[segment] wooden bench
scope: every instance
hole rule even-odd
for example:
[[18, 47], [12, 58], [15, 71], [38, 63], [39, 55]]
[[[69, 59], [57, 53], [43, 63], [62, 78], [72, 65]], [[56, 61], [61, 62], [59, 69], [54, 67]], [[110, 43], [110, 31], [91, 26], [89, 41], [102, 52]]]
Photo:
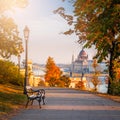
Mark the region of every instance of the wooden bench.
[[39, 105], [39, 108], [41, 108], [41, 102], [42, 102], [44, 106], [45, 104], [45, 90], [43, 89], [39, 89], [35, 90], [30, 87], [26, 89], [27, 91], [26, 96], [27, 94], [27, 99], [26, 108], [27, 108], [29, 103], [31, 103], [32, 106], [34, 101], [34, 100], [38, 101]]

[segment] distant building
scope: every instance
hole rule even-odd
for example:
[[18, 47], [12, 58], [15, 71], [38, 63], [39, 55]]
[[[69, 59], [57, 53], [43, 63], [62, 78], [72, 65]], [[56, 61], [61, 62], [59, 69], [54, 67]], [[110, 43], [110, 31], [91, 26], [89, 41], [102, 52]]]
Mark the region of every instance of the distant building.
[[[41, 80], [45, 81], [44, 80], [44, 72], [40, 69], [40, 65], [38, 64], [31, 63], [33, 62], [30, 60], [28, 60], [28, 81], [26, 81], [27, 83], [27, 85], [32, 86], [38, 86]], [[23, 67], [22, 65], [20, 71], [21, 73], [21, 74], [25, 75], [25, 69], [24, 60], [23, 63]]]
[[71, 74], [74, 73], [88, 73], [89, 72], [88, 63], [88, 56], [86, 52], [82, 49], [79, 54], [76, 60], [74, 60], [74, 56], [72, 56], [72, 60], [71, 69]]
[[[93, 74], [90, 74], [94, 72], [93, 66], [92, 68], [93, 60], [89, 60], [88, 58], [88, 54], [86, 53], [84, 49], [82, 49], [79, 53], [76, 59], [74, 59], [74, 55], [72, 55], [72, 60], [70, 70], [70, 76], [71, 82], [70, 87], [74, 88], [76, 84], [80, 81], [83, 81], [85, 86], [86, 84], [87, 86], [87, 81], [88, 83], [87, 79]], [[98, 63], [100, 72], [103, 73], [104, 73], [105, 70], [106, 72], [107, 68], [105, 62], [100, 62], [102, 63]]]
[[[74, 61], [74, 54], [72, 57], [72, 61], [70, 69], [70, 77], [71, 77], [77, 73], [77, 74], [81, 74], [84, 75], [86, 73], [93, 73], [94, 71], [93, 66], [92, 68], [93, 60], [89, 60], [88, 58], [88, 54], [86, 53], [84, 49], [82, 49], [78, 55], [78, 56]], [[103, 72], [108, 69], [105, 63], [106, 62], [100, 62], [102, 63], [98, 63], [100, 71]]]

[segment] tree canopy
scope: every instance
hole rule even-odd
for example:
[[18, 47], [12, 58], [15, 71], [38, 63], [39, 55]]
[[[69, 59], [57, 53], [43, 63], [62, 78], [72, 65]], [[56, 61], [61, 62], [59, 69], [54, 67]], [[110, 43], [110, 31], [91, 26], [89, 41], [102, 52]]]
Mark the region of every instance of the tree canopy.
[[8, 10], [13, 10], [15, 8], [22, 8], [26, 7], [27, 4], [28, 6], [28, 0], [0, 0], [0, 14]]
[[23, 52], [22, 41], [22, 40], [19, 36], [18, 28], [13, 19], [9, 17], [8, 18], [5, 14], [6, 11], [11, 10], [12, 10], [17, 7], [21, 8], [25, 7], [28, 3], [28, 0], [0, 0], [0, 56], [7, 59], [10, 57], [12, 56], [10, 55], [15, 55], [15, 56]]
[[52, 57], [48, 57], [48, 59], [46, 63], [46, 68], [45, 81], [50, 84], [48, 85], [54, 87], [56, 86], [59, 87], [69, 87], [71, 81], [69, 77], [65, 75], [63, 75], [61, 70], [60, 69], [55, 63]]
[[[78, 38], [78, 42], [79, 44], [84, 43], [84, 47], [89, 48], [90, 48], [94, 45], [97, 51], [96, 55], [94, 57], [98, 59], [99, 63], [100, 62], [103, 60], [108, 60], [109, 62], [109, 75], [112, 81], [113, 81], [114, 77], [113, 66], [114, 66], [113, 62], [115, 59], [119, 59], [120, 53], [120, 0], [76, 0], [69, 0], [72, 1], [74, 9], [74, 16], [68, 17], [70, 16], [65, 14], [65, 9], [61, 7], [53, 12], [58, 13], [67, 20], [69, 25], [74, 25], [74, 29], [72, 31], [71, 29], [64, 33], [66, 34], [70, 34], [74, 32], [75, 32], [79, 39]], [[109, 84], [108, 88], [109, 88], [111, 83], [109, 80]], [[109, 89], [108, 89], [108, 93], [109, 93]], [[74, 20], [75, 18], [75, 22]]]
[[59, 67], [57, 66], [56, 65], [53, 59], [54, 58], [48, 57], [48, 59], [46, 63], [46, 68], [45, 81], [49, 83], [50, 86], [55, 86], [55, 84], [59, 79], [61, 75], [61, 72]]
[[[17, 25], [14, 23], [12, 18], [8, 18], [3, 16], [3, 17], [0, 18], [0, 42], [1, 40], [0, 45], [0, 56], [4, 58], [8, 58], [12, 55], [17, 55], [20, 49], [20, 47], [22, 47], [22, 43], [21, 39], [18, 35]], [[22, 53], [22, 48], [21, 50]]]

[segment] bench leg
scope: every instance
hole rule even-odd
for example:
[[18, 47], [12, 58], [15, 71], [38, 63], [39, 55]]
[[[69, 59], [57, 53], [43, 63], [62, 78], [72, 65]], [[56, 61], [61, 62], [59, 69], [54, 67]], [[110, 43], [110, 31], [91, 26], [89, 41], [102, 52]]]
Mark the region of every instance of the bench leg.
[[39, 105], [40, 110], [41, 108], [41, 101], [38, 101]]
[[43, 99], [43, 105], [45, 105], [45, 99]]
[[42, 99], [43, 105], [45, 105], [45, 96], [43, 96]]
[[28, 105], [28, 104], [30, 101], [28, 98], [26, 105], [26, 109]]
[[31, 100], [31, 105], [33, 105], [33, 100]]

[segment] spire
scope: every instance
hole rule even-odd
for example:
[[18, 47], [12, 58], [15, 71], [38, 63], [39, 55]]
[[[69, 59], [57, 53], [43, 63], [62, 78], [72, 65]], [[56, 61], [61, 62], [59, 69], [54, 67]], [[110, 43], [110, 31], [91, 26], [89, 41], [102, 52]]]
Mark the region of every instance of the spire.
[[72, 56], [72, 64], [74, 61], [74, 53]]
[[70, 74], [70, 76], [71, 78], [74, 71], [74, 55], [73, 53], [72, 58], [71, 69]]

